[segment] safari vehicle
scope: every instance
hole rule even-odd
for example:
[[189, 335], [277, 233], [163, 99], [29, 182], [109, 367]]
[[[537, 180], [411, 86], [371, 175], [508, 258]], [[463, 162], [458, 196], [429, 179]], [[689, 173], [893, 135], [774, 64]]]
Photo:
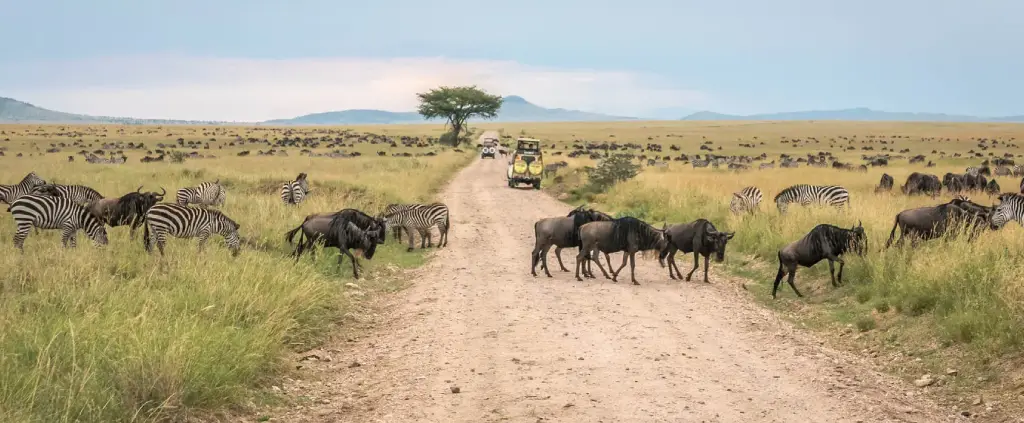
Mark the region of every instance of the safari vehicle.
[[530, 184], [536, 189], [540, 189], [544, 165], [543, 164], [543, 156], [540, 147], [540, 140], [529, 138], [519, 138], [517, 141], [517, 146], [509, 165], [507, 173], [508, 183], [509, 187], [515, 187], [520, 183]]
[[488, 139], [483, 141], [483, 146], [481, 150], [481, 159], [488, 157], [494, 159], [498, 150], [499, 146], [496, 140]]

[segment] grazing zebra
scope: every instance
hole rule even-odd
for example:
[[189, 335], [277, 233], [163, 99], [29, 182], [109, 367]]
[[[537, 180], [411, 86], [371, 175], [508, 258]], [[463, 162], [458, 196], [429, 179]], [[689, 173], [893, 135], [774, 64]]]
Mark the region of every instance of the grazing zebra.
[[1024, 176], [1024, 165], [1015, 165], [1012, 167], [1012, 171], [1011, 171], [1013, 176]]
[[46, 182], [34, 172], [29, 172], [18, 184], [12, 185], [0, 185], [0, 201], [9, 204], [9, 205], [22, 196], [31, 194], [36, 187], [46, 184]]
[[223, 205], [226, 198], [226, 190], [224, 186], [219, 183], [219, 178], [214, 182], [204, 182], [195, 187], [182, 188], [177, 191], [176, 196], [176, 204], [183, 206], [190, 204], [196, 204], [204, 208], [213, 205]]
[[387, 220], [387, 226], [404, 228], [409, 237], [409, 243], [408, 252], [414, 249], [412, 229], [415, 229], [426, 236], [421, 239], [421, 248], [433, 247], [429, 227], [436, 225], [440, 233], [438, 248], [446, 246], [448, 232], [450, 228], [450, 220], [448, 207], [442, 203], [433, 203], [417, 208], [412, 208], [383, 215]]
[[789, 203], [796, 203], [805, 206], [815, 203], [825, 205], [829, 205], [839, 208], [849, 204], [849, 192], [844, 188], [840, 186], [828, 185], [816, 185], [798, 184], [789, 187], [777, 194], [774, 200], [780, 213], [785, 213]]
[[693, 160], [691, 163], [693, 168], [705, 168], [709, 166], [710, 162], [710, 160]]
[[285, 204], [294, 205], [301, 203], [310, 191], [309, 188], [306, 173], [300, 173], [295, 181], [288, 182], [282, 185], [281, 194], [281, 199]]
[[209, 237], [214, 234], [219, 234], [223, 236], [233, 256], [238, 256], [240, 249], [240, 238], [238, 232], [240, 225], [219, 211], [213, 209], [195, 208], [177, 204], [160, 203], [151, 207], [146, 213], [144, 235], [144, 244], [147, 251], [151, 253], [154, 242], [159, 249], [161, 256], [164, 255], [164, 246], [168, 235], [180, 238], [191, 238], [195, 237], [199, 239], [199, 252], [203, 251], [204, 246]]
[[67, 198], [80, 205], [84, 205], [103, 198], [101, 194], [94, 189], [87, 186], [77, 185], [46, 184], [35, 187], [32, 194]]
[[24, 242], [28, 235], [30, 227], [45, 229], [62, 229], [62, 243], [64, 247], [77, 247], [76, 234], [79, 229], [84, 230], [91, 239], [98, 245], [106, 245], [108, 241], [107, 234], [103, 223], [84, 207], [77, 204], [68, 198], [34, 195], [24, 195], [14, 201], [7, 210], [13, 215], [17, 228], [14, 238], [14, 246], [23, 252]]
[[[383, 216], [387, 216], [396, 212], [407, 210], [419, 209], [428, 206], [425, 204], [419, 204], [414, 203], [410, 204], [388, 204], [384, 209], [381, 215]], [[393, 235], [398, 242], [402, 242], [401, 236], [402, 234], [402, 226], [393, 226]], [[429, 229], [416, 229], [421, 236], [421, 240], [427, 238]], [[432, 203], [436, 205], [441, 203]]]
[[730, 204], [730, 211], [736, 215], [745, 211], [751, 213], [755, 212], [758, 209], [763, 197], [761, 190], [754, 186], [748, 186], [733, 194]]

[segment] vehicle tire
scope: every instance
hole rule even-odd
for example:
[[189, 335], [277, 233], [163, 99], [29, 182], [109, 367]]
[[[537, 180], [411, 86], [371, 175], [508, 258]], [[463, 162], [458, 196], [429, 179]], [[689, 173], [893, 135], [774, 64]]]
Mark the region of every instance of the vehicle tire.
[[541, 187], [541, 181], [536, 181], [532, 183], [535, 190], [539, 190]]

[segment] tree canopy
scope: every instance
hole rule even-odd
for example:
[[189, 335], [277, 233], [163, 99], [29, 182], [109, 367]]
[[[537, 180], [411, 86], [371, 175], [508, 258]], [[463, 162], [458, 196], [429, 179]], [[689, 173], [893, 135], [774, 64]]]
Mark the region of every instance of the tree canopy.
[[468, 118], [475, 116], [489, 119], [495, 117], [502, 104], [502, 96], [489, 94], [473, 85], [453, 87], [443, 86], [416, 95], [420, 101], [418, 111], [425, 119], [440, 118], [445, 118], [451, 127], [453, 145], [458, 145], [460, 135]]

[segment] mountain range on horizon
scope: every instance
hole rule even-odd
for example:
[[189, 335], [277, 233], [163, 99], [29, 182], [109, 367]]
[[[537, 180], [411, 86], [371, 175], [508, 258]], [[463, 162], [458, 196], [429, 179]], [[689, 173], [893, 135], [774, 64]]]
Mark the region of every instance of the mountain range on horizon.
[[[669, 113], [686, 109], [661, 109], [646, 117], [627, 117], [559, 108], [547, 108], [534, 104], [519, 96], [511, 95], [503, 98], [503, 103], [496, 119], [471, 119], [470, 122], [578, 122], [666, 120], [701, 121], [783, 121], [806, 120], [884, 121], [1024, 123], [1024, 115], [997, 117], [983, 117], [937, 113], [888, 112], [864, 108], [801, 111], [745, 115], [735, 115], [704, 111], [693, 113], [680, 118], [667, 118]], [[370, 109], [354, 109], [308, 114], [292, 118], [276, 119], [259, 122], [239, 122], [134, 118], [85, 115], [55, 111], [10, 98], [0, 97], [0, 123], [89, 123], [144, 124], [207, 124], [327, 125], [390, 124], [441, 123], [440, 119], [425, 120], [416, 112], [399, 112]]]

